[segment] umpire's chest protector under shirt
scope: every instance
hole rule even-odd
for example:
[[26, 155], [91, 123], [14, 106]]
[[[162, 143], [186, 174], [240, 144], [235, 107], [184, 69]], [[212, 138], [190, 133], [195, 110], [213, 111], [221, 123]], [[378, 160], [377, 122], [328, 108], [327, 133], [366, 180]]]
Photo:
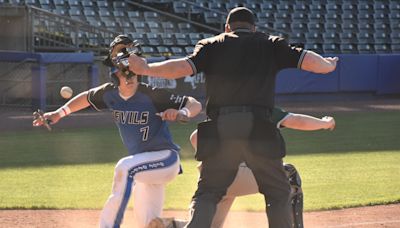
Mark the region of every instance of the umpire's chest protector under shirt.
[[272, 109], [274, 105], [274, 96], [276, 75], [281, 69], [300, 67], [305, 53], [302, 49], [289, 46], [287, 42], [282, 38], [274, 36], [270, 36], [263, 33], [240, 29], [229, 33], [222, 33], [216, 36], [202, 40], [198, 42], [193, 53], [188, 56], [188, 60], [191, 64], [195, 73], [200, 72], [204, 72], [206, 83], [207, 113], [212, 109], [224, 106], [247, 105], [251, 105], [264, 106]]

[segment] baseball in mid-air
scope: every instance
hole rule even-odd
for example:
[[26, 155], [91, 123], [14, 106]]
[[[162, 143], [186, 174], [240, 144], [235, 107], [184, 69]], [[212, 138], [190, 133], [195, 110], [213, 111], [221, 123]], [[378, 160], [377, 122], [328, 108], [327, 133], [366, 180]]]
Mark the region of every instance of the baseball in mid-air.
[[73, 90], [69, 87], [67, 86], [63, 86], [65, 87], [62, 87], [60, 91], [60, 95], [65, 99], [67, 99], [71, 98], [73, 94]]

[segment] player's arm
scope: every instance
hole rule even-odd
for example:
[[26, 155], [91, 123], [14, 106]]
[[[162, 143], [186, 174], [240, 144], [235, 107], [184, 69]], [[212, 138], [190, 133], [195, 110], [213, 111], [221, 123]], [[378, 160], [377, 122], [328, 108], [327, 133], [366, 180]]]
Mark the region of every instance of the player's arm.
[[322, 73], [324, 74], [329, 73], [335, 70], [337, 64], [338, 58], [339, 57], [323, 57], [316, 53], [312, 51], [306, 51], [304, 58], [301, 65], [301, 69], [315, 73]]
[[[64, 105], [55, 111], [45, 113], [44, 116], [45, 119], [49, 120], [51, 124], [55, 124], [56, 123], [62, 118], [72, 113], [83, 109], [89, 107], [89, 103], [87, 99], [88, 94], [88, 90], [79, 94], [70, 100]], [[33, 121], [33, 126], [39, 126], [44, 125], [42, 124], [44, 123], [37, 119]]]
[[287, 116], [280, 124], [282, 126], [288, 128], [297, 130], [310, 131], [316, 130], [325, 129], [333, 130], [335, 127], [335, 121], [333, 117], [327, 116], [326, 116], [322, 118], [317, 118], [312, 116], [301, 114], [294, 114], [292, 113]]
[[139, 75], [145, 75], [164, 78], [167, 79], [173, 79], [180, 78], [194, 74], [192, 67], [186, 58], [172, 59], [159, 62], [153, 63], [148, 64], [145, 59], [133, 54], [129, 58], [129, 69]]
[[192, 97], [186, 97], [186, 103], [182, 108], [178, 109], [172, 109], [174, 108], [166, 109], [162, 114], [162, 119], [172, 121], [179, 120], [179, 115], [182, 115], [186, 117], [190, 118], [194, 117], [198, 115], [202, 109], [202, 107], [201, 103], [194, 98]]

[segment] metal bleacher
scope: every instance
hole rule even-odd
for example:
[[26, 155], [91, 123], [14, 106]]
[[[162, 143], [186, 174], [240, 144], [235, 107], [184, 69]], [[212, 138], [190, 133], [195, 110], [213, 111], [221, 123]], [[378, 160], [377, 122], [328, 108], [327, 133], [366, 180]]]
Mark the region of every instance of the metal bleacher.
[[[323, 53], [400, 53], [400, 1], [396, 0], [295, 0], [291, 1], [285, 0], [278, 1], [268, 0], [204, 0], [178, 1], [166, 0], [160, 1], [150, 0], [128, 1], [113, 1], [101, 0], [97, 1], [81, 0], [1, 0], [0, 4], [31, 5], [58, 15], [71, 18], [94, 27], [106, 29], [118, 33], [125, 33], [140, 41], [148, 52], [153, 55], [187, 55], [193, 45], [200, 39], [215, 33], [222, 31], [224, 20], [228, 11], [235, 6], [243, 5], [253, 10], [257, 18], [257, 26], [259, 30], [288, 37], [289, 42]], [[98, 33], [97, 37], [84, 33], [71, 35], [77, 35], [80, 40], [94, 40], [93, 45], [106, 46], [111, 37], [101, 37], [103, 33]], [[208, 28], [199, 25], [209, 26]]]

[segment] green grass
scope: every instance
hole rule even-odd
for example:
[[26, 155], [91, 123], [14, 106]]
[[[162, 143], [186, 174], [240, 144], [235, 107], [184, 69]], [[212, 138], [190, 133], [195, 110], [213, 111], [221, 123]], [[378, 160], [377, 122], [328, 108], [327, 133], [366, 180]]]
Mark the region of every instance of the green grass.
[[[400, 145], [398, 125], [400, 118], [397, 112], [383, 112], [381, 113], [346, 113], [336, 114], [337, 129], [333, 131], [300, 132], [291, 130], [283, 130], [287, 142], [288, 154], [285, 161], [296, 165], [302, 176], [306, 210], [316, 210], [400, 202], [400, 180]], [[41, 129], [0, 134], [0, 208], [101, 208], [110, 192], [114, 165], [126, 152], [120, 141], [118, 131], [114, 128], [68, 129], [64, 130], [55, 128], [53, 132], [49, 133]], [[184, 174], [168, 185], [165, 208], [186, 210], [196, 186], [197, 177], [196, 162], [192, 159], [193, 151], [188, 142], [188, 138], [195, 125], [171, 125], [175, 141], [182, 146]], [[234, 205], [234, 210], [263, 210], [264, 204], [261, 194], [238, 198]]]

